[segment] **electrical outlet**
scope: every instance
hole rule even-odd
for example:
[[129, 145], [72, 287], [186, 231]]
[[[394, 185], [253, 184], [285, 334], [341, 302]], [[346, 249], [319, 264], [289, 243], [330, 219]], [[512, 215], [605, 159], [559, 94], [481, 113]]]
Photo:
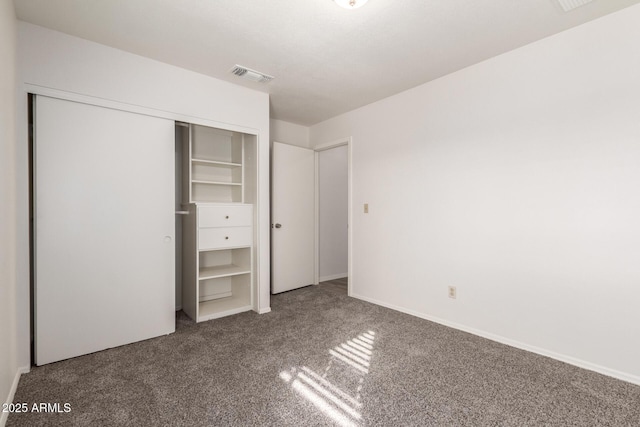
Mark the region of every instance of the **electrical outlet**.
[[457, 290], [455, 286], [448, 286], [448, 294], [449, 298], [456, 299], [457, 297]]
[[369, 211], [369, 207], [368, 203], [365, 203], [364, 206], [364, 213], [368, 213]]

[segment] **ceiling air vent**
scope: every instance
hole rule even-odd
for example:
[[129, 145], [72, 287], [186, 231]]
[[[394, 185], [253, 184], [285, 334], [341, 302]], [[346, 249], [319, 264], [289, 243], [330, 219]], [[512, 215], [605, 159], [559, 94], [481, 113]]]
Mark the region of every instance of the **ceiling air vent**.
[[231, 69], [231, 73], [235, 75], [255, 82], [266, 83], [272, 80], [275, 77], [253, 70], [248, 68], [240, 65], [236, 65]]
[[558, 0], [559, 3], [565, 12], [572, 10], [589, 3], [593, 1], [594, 0]]

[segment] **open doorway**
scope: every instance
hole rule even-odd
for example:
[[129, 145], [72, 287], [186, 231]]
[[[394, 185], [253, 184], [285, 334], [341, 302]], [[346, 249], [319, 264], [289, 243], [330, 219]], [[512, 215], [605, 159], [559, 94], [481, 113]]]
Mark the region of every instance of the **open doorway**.
[[[324, 144], [311, 149], [273, 141], [271, 161], [271, 218], [271, 293], [276, 294], [318, 283], [322, 280], [340, 280], [349, 282], [346, 291], [351, 296], [351, 238], [348, 225], [351, 221], [351, 181], [350, 176], [351, 138], [345, 138], [334, 143]], [[324, 218], [320, 221], [321, 211]], [[321, 179], [323, 189], [321, 197]]]
[[345, 286], [345, 290], [350, 295], [351, 284], [349, 279], [350, 241], [349, 236], [350, 208], [350, 137], [336, 142], [322, 145], [315, 148], [316, 172], [316, 283], [327, 282], [332, 284]]

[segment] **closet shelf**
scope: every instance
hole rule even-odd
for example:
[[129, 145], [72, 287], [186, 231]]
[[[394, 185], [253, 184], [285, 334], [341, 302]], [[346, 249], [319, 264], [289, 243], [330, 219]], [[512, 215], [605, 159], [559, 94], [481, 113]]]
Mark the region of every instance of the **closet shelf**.
[[227, 167], [231, 168], [240, 167], [243, 165], [241, 163], [237, 163], [220, 161], [192, 158], [192, 163], [198, 164], [213, 165], [221, 167]]
[[247, 299], [243, 296], [239, 297], [235, 296], [231, 296], [225, 298], [215, 299], [199, 303], [199, 317], [198, 321], [204, 321], [239, 313], [245, 311], [251, 310], [252, 306], [250, 304], [246, 304]]
[[242, 186], [242, 183], [228, 182], [213, 181], [205, 180], [194, 180], [190, 181], [195, 184], [219, 185], [228, 186]]
[[232, 264], [224, 265], [212, 267], [207, 267], [199, 269], [199, 280], [205, 280], [217, 278], [233, 276], [238, 275], [251, 273], [251, 269], [247, 267], [240, 266]]
[[182, 197], [192, 215], [183, 216], [183, 266], [182, 303], [184, 312], [197, 323], [254, 309], [254, 291], [256, 286], [253, 267], [254, 248], [253, 243], [254, 214], [253, 205], [257, 200], [257, 190], [256, 137], [237, 132], [190, 124], [188, 132], [182, 131]]

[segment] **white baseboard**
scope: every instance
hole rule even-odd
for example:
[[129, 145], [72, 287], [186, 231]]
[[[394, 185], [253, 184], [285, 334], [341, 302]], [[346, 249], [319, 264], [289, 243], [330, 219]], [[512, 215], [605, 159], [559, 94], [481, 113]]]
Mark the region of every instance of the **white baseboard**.
[[[8, 396], [4, 402], [8, 404], [12, 403], [14, 398], [21, 375], [30, 371], [30, 367], [21, 367], [17, 369], [11, 388], [10, 388]], [[7, 412], [0, 412], [0, 427], [4, 427], [7, 421], [9, 413]]]
[[412, 310], [386, 303], [370, 298], [354, 294], [350, 295], [355, 298], [427, 320], [449, 327], [469, 333], [516, 348], [531, 352], [557, 360], [582, 368], [634, 384], [640, 385], [640, 376], [630, 374], [605, 367], [570, 356], [565, 355], [500, 336], [498, 335], [428, 315]]
[[320, 282], [338, 279], [344, 278], [348, 277], [348, 273], [344, 272], [346, 273], [341, 273], [330, 275], [324, 276], [320, 276], [319, 279]]
[[271, 312], [271, 308], [269, 307], [261, 309], [260, 309], [258, 313], [259, 314], [265, 314]]

